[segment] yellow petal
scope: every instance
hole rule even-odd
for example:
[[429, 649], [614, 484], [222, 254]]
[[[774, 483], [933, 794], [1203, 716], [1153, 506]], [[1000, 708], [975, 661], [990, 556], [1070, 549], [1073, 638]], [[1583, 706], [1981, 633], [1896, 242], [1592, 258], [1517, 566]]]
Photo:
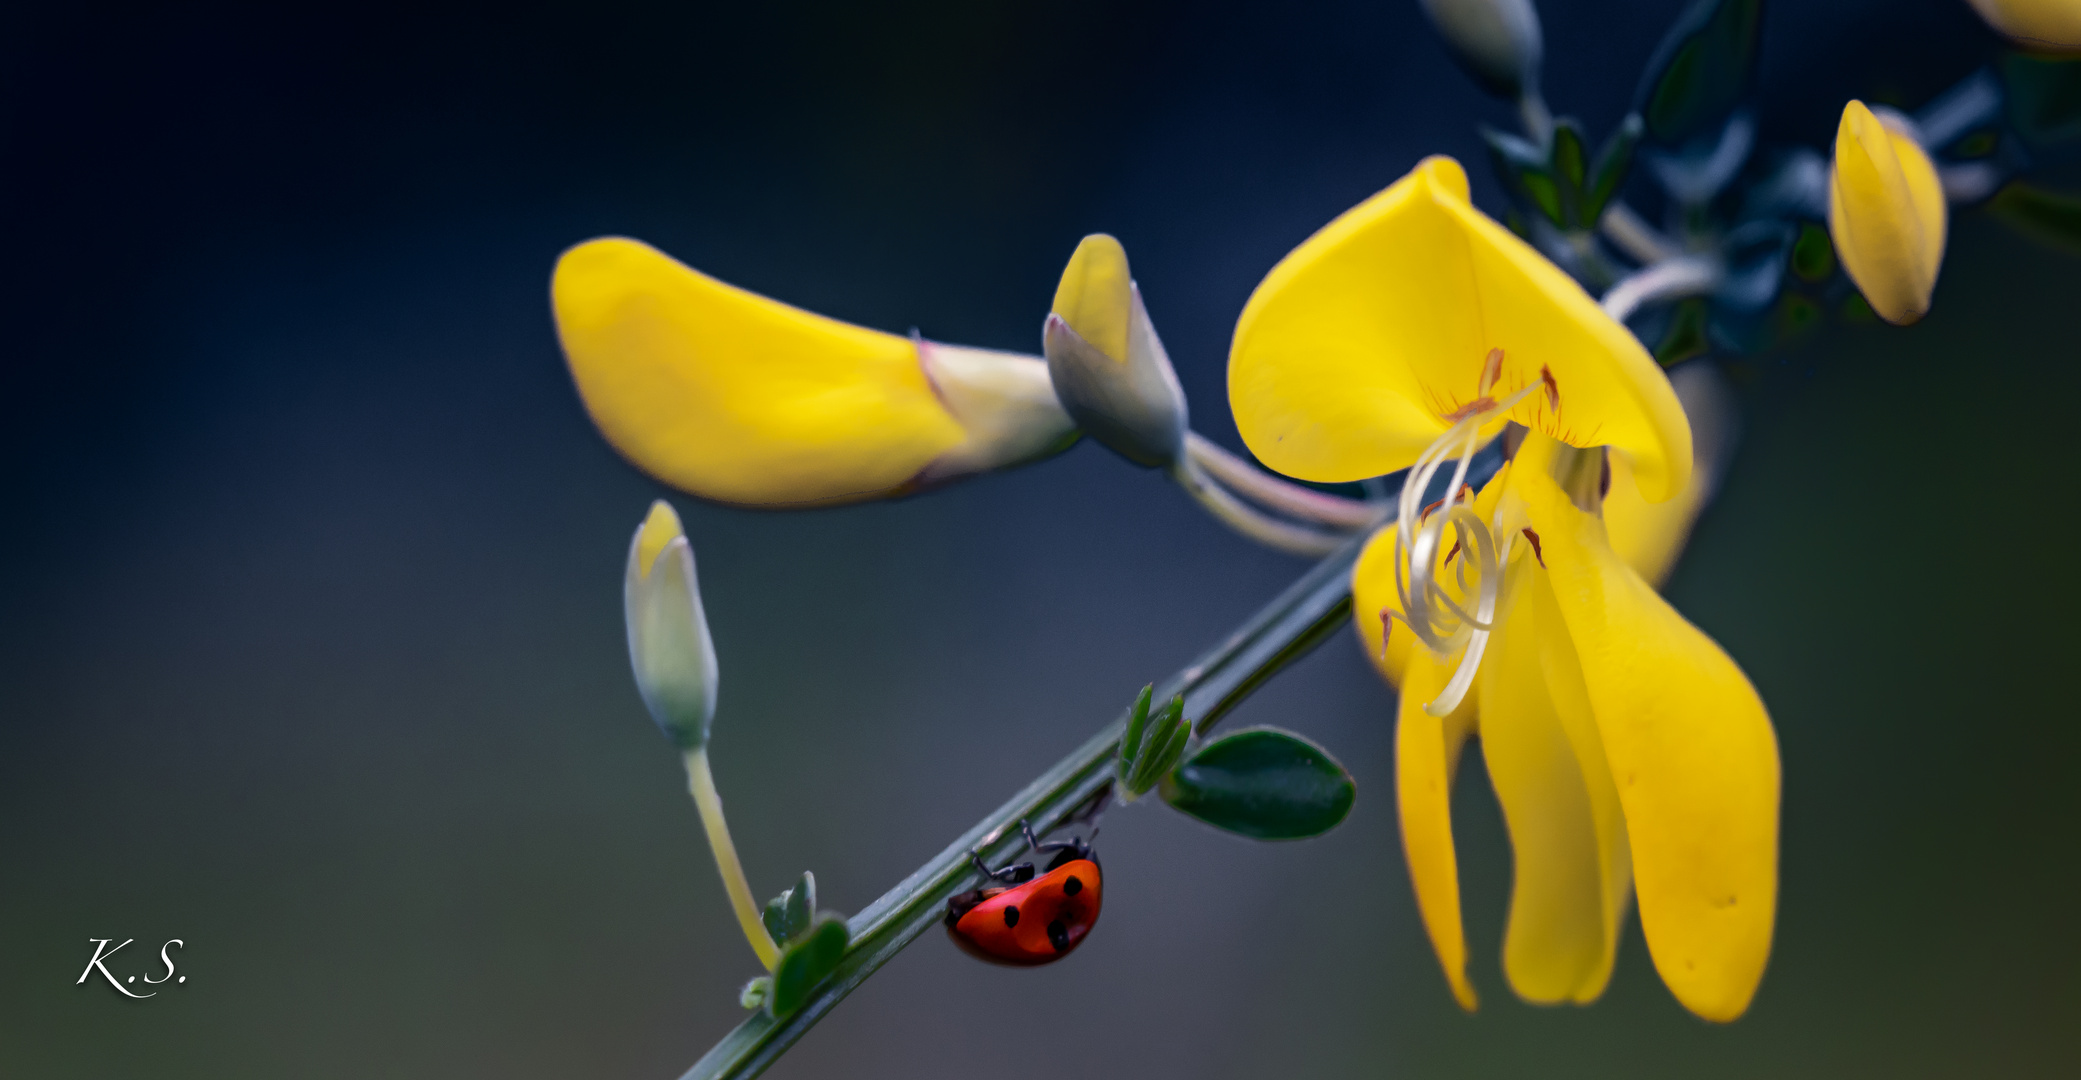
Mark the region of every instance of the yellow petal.
[[1676, 564], [1699, 514], [1709, 505], [1734, 444], [1735, 410], [1729, 389], [1713, 364], [1691, 362], [1671, 372], [1671, 382], [1683, 404], [1694, 434], [1694, 464], [1690, 482], [1679, 496], [1660, 503], [1648, 503], [1641, 495], [1629, 462], [1615, 454], [1610, 459], [1610, 484], [1601, 509], [1613, 550], [1644, 579], [1659, 588]]
[[581, 244], [560, 258], [551, 287], [558, 328], [575, 381], [592, 417], [608, 440], [635, 464], [670, 485], [722, 502], [764, 506], [851, 502], [897, 493], [939, 456], [963, 443], [967, 435], [934, 393], [911, 340], [818, 316], [709, 278], [634, 240], [607, 237]]
[[1126, 255], [1119, 241], [1106, 233], [1086, 236], [1076, 249], [1059, 282], [1051, 309], [1084, 339], [1116, 362], [1127, 363], [1132, 301], [1132, 280]]
[[2023, 45], [2058, 52], [2081, 51], [2081, 4], [2070, 0], [1968, 0], [1978, 13], [1999, 32]]
[[1891, 130], [1859, 100], [1847, 103], [1839, 125], [1830, 188], [1830, 230], [1843, 265], [1876, 313], [1891, 323], [1903, 325], [1917, 321], [1928, 311], [1945, 244], [1947, 207], [1933, 163], [1911, 135]]
[[1403, 844], [1422, 919], [1455, 997], [1463, 1009], [1474, 1010], [1479, 1000], [1467, 975], [1467, 950], [1462, 922], [1456, 860], [1450, 821], [1450, 792], [1459, 754], [1473, 727], [1473, 694], [1451, 715], [1441, 720], [1424, 712], [1423, 703], [1434, 698], [1450, 677], [1451, 667], [1435, 661], [1425, 649], [1417, 648], [1402, 672], [1396, 743], [1397, 793]]
[[1602, 993], [1611, 973], [1630, 886], [1631, 866], [1624, 821], [1575, 656], [1543, 568], [1532, 558], [1519, 558], [1509, 570], [1511, 607], [1484, 657], [1479, 678], [1482, 751], [1510, 833], [1515, 863], [1512, 897], [1503, 950], [1504, 970], [1514, 990], [1526, 1000], [1542, 1004], [1592, 1001]]
[[1683, 489], [1690, 470], [1690, 432], [1668, 382], [1635, 338], [1547, 259], [1469, 204], [1464, 171], [1450, 158], [1432, 157], [1393, 185], [1338, 218], [1283, 259], [1255, 290], [1236, 328], [1229, 370], [1230, 400], [1244, 441], [1259, 459], [1280, 472], [1314, 481], [1353, 481], [1407, 467], [1449, 424], [1446, 416], [1477, 398], [1488, 351], [1504, 350], [1497, 397], [1552, 376], [1555, 394], [1537, 391], [1512, 410], [1509, 418], [1579, 446], [1610, 444], [1631, 456], [1644, 494], [1657, 502]]
[[1775, 909], [1780, 775], [1776, 742], [1764, 705], [1745, 675], [1716, 643], [1686, 621], [1611, 550], [1601, 519], [1577, 508], [1550, 477], [1558, 445], [1536, 435], [1527, 439], [1512, 467], [1513, 485], [1542, 540], [1553, 594], [1581, 666], [1582, 678], [1625, 816], [1643, 929], [1657, 969], [1678, 1000], [1706, 1020], [1731, 1021], [1745, 1010], [1762, 976], [1769, 952]]

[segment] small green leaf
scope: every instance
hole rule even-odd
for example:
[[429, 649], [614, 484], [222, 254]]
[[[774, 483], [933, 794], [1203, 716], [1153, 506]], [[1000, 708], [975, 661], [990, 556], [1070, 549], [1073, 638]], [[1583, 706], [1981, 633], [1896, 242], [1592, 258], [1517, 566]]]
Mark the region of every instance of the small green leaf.
[[771, 976], [761, 975], [750, 980], [740, 991], [740, 1006], [748, 1010], [760, 1009], [770, 997], [773, 981]]
[[816, 908], [815, 880], [812, 873], [805, 871], [798, 883], [769, 901], [762, 912], [762, 921], [776, 945], [783, 946], [810, 930]]
[[1122, 802], [1130, 802], [1149, 791], [1176, 764], [1191, 736], [1191, 726], [1184, 718], [1182, 696], [1174, 696], [1148, 728], [1137, 755], [1132, 761], [1122, 758]]
[[1556, 122], [1553, 135], [1550, 171], [1556, 187], [1558, 210], [1564, 225], [1572, 227], [1588, 223], [1581, 218], [1582, 197], [1587, 181], [1587, 155], [1581, 130], [1573, 120], [1564, 118]]
[[1175, 808], [1219, 828], [1260, 840], [1299, 839], [1323, 834], [1344, 820], [1355, 800], [1355, 784], [1345, 768], [1318, 745], [1296, 734], [1263, 726], [1234, 732], [1206, 744], [1162, 781], [1162, 797]]
[[1747, 96], [1757, 61], [1763, 0], [1699, 0], [1679, 17], [1650, 60], [1638, 93], [1636, 107], [1644, 119], [1646, 132], [1659, 142], [1673, 144], [1702, 134], [1716, 126]]
[[1140, 752], [1153, 691], [1153, 683], [1143, 688], [1133, 705], [1119, 753], [1122, 777], [1126, 777], [1128, 768]]
[[1830, 275], [1834, 265], [1832, 242], [1825, 228], [1813, 223], [1808, 223], [1803, 226], [1793, 247], [1790, 262], [1793, 272], [1807, 282], [1818, 282]]
[[2068, 252], [2081, 254], [2081, 198], [2051, 191], [2020, 182], [2014, 182], [2006, 186], [1988, 202], [1990, 212], [2001, 221], [2027, 236]]
[[1709, 352], [1711, 344], [1707, 334], [1708, 308], [1704, 299], [1693, 297], [1679, 303], [1674, 309], [1669, 327], [1654, 350], [1655, 359], [1666, 368]]
[[1643, 123], [1638, 113], [1630, 113], [1606, 141], [1598, 152], [1583, 199], [1582, 224], [1586, 227], [1593, 227], [1624, 181], [1630, 169], [1633, 151], [1641, 135]]
[[1485, 128], [1480, 132], [1490, 152], [1491, 164], [1515, 202], [1532, 205], [1551, 221], [1560, 225], [1560, 208], [1546, 150], [1517, 135]]
[[819, 917], [812, 928], [785, 947], [773, 972], [771, 988], [766, 1000], [769, 1011], [776, 1019], [786, 1018], [800, 1008], [814, 990], [836, 967], [845, 954], [849, 941], [849, 931], [843, 918], [826, 914]]

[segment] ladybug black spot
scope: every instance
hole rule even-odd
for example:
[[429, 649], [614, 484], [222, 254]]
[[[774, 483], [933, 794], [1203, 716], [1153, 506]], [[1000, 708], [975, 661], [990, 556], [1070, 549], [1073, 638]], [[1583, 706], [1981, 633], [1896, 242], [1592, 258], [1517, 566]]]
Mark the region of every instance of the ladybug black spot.
[[1067, 926], [1062, 920], [1058, 919], [1051, 922], [1047, 928], [1048, 939], [1057, 952], [1065, 951], [1068, 947], [1067, 932]]
[[1083, 890], [1083, 884], [1080, 879], [1074, 876], [1069, 876], [1062, 887], [1065, 895], [1074, 896]]
[[1018, 908], [1014, 906], [1009, 906], [1004, 909], [1004, 922], [1007, 927], [1015, 927], [1018, 923], [1020, 915]]

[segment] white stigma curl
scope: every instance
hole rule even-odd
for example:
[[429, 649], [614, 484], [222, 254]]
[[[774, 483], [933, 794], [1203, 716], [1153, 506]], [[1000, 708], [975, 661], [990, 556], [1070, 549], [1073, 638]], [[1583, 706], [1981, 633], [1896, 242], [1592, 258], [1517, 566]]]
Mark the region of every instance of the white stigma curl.
[[[1424, 709], [1430, 716], [1445, 717], [1455, 710], [1470, 689], [1494, 624], [1502, 577], [1517, 529], [1504, 527], [1502, 506], [1495, 522], [1483, 522], [1471, 508], [1472, 494], [1464, 483], [1473, 457], [1479, 448], [1481, 428], [1543, 386], [1552, 389], [1550, 378], [1529, 384], [1499, 401], [1489, 396], [1500, 375], [1502, 353], [1499, 348], [1488, 353], [1476, 400], [1449, 415], [1454, 424], [1421, 453], [1410, 469], [1398, 499], [1395, 564], [1398, 612], [1383, 612], [1384, 619], [1402, 621], [1432, 653], [1444, 658], [1459, 650], [1461, 658], [1451, 680]], [[1441, 546], [1449, 529], [1454, 539], [1452, 580], [1460, 597], [1475, 597], [1474, 610], [1470, 612], [1445, 589], [1436, 572]], [[1421, 502], [1440, 469], [1457, 459], [1445, 499], [1428, 514]], [[1391, 625], [1383, 622], [1383, 646]]]

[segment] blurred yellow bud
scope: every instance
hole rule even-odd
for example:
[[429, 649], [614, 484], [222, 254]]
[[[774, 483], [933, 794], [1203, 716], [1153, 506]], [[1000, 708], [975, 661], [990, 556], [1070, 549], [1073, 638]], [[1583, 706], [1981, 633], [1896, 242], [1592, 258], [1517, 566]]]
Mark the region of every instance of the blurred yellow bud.
[[1062, 276], [1043, 332], [1044, 350], [1056, 395], [1071, 417], [1095, 439], [1138, 464], [1161, 467], [1175, 461], [1182, 449], [1189, 416], [1182, 389], [1133, 281], [1123, 247], [1110, 235], [1094, 234], [1081, 240]]
[[692, 552], [677, 515], [666, 502], [658, 500], [632, 540], [624, 582], [625, 612], [632, 666], [640, 694], [657, 725], [685, 751], [705, 746], [716, 703], [718, 667], [698, 588]]
[[1830, 187], [1830, 231], [1846, 271], [1881, 318], [1898, 325], [1912, 324], [1927, 313], [1945, 247], [1947, 206], [1934, 164], [1900, 118], [1883, 120], [1855, 99], [1845, 107], [1838, 131]]
[[1039, 358], [930, 342], [857, 327], [795, 308], [708, 277], [633, 239], [601, 237], [565, 252], [553, 275], [552, 298], [560, 337], [575, 381], [590, 415], [611, 444], [637, 466], [670, 485], [715, 501], [759, 507], [830, 505], [903, 495], [978, 472], [1019, 464], [1064, 449], [1076, 435]]
[[2025, 47], [2057, 52], [2081, 51], [2081, 0], [1967, 0], [1983, 19], [1999, 32]]
[[1488, 91], [1504, 98], [1516, 98], [1537, 84], [1543, 49], [1541, 26], [1531, 0], [1420, 0], [1427, 15], [1448, 44], [1455, 59]]

